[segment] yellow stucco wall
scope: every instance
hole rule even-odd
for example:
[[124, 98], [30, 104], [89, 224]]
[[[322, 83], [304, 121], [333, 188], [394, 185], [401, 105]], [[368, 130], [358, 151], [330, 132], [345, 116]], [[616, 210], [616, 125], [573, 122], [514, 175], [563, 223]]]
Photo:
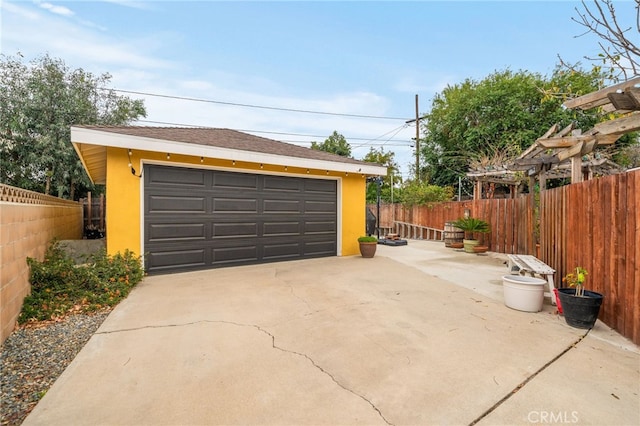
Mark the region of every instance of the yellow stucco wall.
[[[291, 167], [286, 170], [281, 166], [243, 162], [232, 163], [231, 161], [197, 157], [172, 154], [169, 161], [166, 154], [133, 150], [131, 157], [131, 163], [139, 175], [142, 161], [151, 161], [170, 165], [189, 166], [222, 169], [231, 171], [246, 172], [257, 171], [261, 173], [268, 173], [306, 177], [338, 178], [338, 220], [341, 225], [339, 229], [338, 254], [344, 256], [359, 254], [357, 238], [365, 233], [365, 208], [366, 180], [363, 175], [350, 173], [328, 172], [324, 170], [309, 170]], [[141, 213], [141, 201], [142, 179], [132, 174], [129, 165], [129, 159], [127, 149], [109, 147], [107, 151], [106, 208], [107, 238], [107, 250], [110, 255], [128, 249], [138, 254], [142, 254], [141, 231], [143, 224]]]

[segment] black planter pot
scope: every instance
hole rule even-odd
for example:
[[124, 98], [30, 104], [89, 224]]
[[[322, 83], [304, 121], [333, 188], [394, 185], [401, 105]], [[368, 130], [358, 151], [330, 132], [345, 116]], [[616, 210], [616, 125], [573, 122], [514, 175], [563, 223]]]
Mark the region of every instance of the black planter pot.
[[575, 288], [559, 288], [558, 294], [565, 319], [568, 325], [576, 328], [587, 329], [592, 329], [598, 317], [599, 312], [603, 299], [603, 295], [599, 293], [585, 290], [584, 297], [575, 296]]

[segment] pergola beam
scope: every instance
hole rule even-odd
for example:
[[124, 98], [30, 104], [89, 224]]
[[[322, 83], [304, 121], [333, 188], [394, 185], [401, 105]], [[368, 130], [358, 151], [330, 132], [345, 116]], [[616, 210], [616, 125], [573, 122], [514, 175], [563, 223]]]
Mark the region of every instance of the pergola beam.
[[545, 148], [549, 149], [564, 148], [569, 148], [574, 146], [580, 143], [594, 141], [597, 139], [594, 135], [578, 135], [580, 136], [556, 137], [550, 138], [542, 140], [541, 139], [537, 140], [538, 144]]
[[565, 150], [563, 150], [557, 153], [556, 156], [557, 157], [559, 162], [561, 162], [573, 157], [580, 156], [584, 143], [585, 142], [578, 142], [578, 143]]
[[638, 130], [640, 130], [640, 113], [636, 113], [627, 116], [596, 124], [594, 127], [600, 134], [607, 135], [616, 135], [621, 136], [624, 134]]
[[576, 98], [567, 100], [563, 104], [565, 107], [571, 109], [578, 108], [585, 110], [611, 103], [607, 95], [610, 93], [621, 92], [634, 87], [640, 83], [640, 76], [627, 81], [611, 86]]

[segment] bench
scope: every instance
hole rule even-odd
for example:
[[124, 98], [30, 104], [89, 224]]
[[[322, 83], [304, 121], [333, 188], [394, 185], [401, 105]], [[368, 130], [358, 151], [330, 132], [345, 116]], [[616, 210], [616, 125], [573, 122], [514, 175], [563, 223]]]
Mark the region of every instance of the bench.
[[544, 295], [550, 297], [552, 305], [556, 305], [556, 301], [554, 293], [554, 278], [555, 270], [532, 255], [521, 255], [509, 254], [508, 257], [509, 261], [508, 266], [511, 275], [521, 275], [530, 274], [533, 278], [536, 274], [547, 281], [549, 288], [549, 292]]

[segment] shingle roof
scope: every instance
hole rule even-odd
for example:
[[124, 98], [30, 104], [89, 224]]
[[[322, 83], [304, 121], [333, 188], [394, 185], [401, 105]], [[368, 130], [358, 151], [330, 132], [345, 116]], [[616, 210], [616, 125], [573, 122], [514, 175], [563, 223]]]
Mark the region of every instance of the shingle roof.
[[73, 145], [90, 177], [94, 183], [102, 184], [106, 182], [107, 147], [187, 155], [233, 161], [234, 166], [236, 161], [284, 166], [286, 171], [288, 167], [307, 169], [308, 174], [310, 169], [326, 171], [327, 175], [331, 172], [357, 173], [368, 176], [379, 176], [387, 174], [387, 168], [381, 165], [362, 161], [249, 134], [229, 129], [203, 128], [118, 126], [71, 126], [71, 136]]
[[355, 164], [372, 164], [349, 158], [292, 144], [261, 137], [234, 130], [221, 128], [190, 128], [168, 127], [132, 126], [75, 126], [75, 127], [114, 133], [125, 135], [185, 143], [203, 145], [261, 153], [317, 160]]

